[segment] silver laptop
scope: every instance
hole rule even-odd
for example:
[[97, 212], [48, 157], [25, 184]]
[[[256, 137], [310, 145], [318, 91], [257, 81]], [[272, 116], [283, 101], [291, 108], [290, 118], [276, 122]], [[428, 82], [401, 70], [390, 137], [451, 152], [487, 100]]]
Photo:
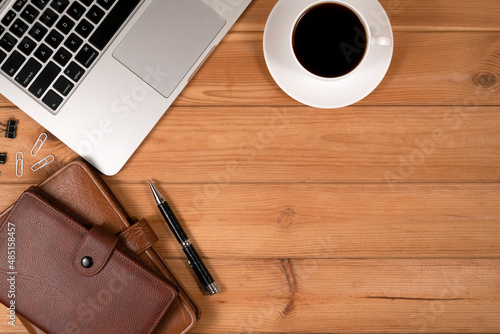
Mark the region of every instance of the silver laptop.
[[251, 1], [244, 0], [0, 0], [0, 92], [44, 127], [106, 175], [116, 174], [130, 157]]

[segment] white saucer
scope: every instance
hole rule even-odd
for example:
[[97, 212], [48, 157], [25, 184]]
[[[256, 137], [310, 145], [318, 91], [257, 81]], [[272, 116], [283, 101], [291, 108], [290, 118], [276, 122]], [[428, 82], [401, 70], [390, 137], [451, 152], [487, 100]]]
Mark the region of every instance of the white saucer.
[[[301, 103], [318, 108], [338, 108], [353, 104], [361, 100], [371, 93], [380, 83], [387, 72], [391, 62], [393, 53], [393, 42], [390, 46], [368, 45], [364, 59], [358, 67], [346, 76], [336, 79], [321, 78], [312, 74], [303, 68], [294, 55], [291, 44], [293, 29], [296, 21], [304, 10], [316, 4], [329, 1], [295, 0], [280, 0], [273, 9], [266, 24], [263, 40], [264, 55], [267, 66], [276, 83], [290, 96]], [[343, 0], [341, 1], [333, 1], [356, 9], [363, 18], [365, 25], [370, 30], [368, 34], [379, 36], [386, 36], [393, 40], [392, 27], [385, 11], [377, 0]]]

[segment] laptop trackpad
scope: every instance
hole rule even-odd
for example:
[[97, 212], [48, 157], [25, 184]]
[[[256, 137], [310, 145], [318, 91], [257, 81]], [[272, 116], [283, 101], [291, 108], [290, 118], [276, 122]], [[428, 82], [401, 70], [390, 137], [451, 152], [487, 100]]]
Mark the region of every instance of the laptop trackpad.
[[115, 58], [164, 96], [168, 98], [179, 83], [192, 67], [225, 24], [225, 20], [209, 7], [199, 0], [155, 0], [147, 9], [113, 53]]

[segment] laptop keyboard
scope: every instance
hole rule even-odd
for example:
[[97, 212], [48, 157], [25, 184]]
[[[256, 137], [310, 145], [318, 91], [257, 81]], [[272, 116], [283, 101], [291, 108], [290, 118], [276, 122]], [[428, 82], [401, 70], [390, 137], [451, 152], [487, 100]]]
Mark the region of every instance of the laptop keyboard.
[[54, 114], [59, 110], [110, 43], [117, 32], [137, 6], [143, 0], [15, 0], [0, 21], [0, 73], [7, 77]]

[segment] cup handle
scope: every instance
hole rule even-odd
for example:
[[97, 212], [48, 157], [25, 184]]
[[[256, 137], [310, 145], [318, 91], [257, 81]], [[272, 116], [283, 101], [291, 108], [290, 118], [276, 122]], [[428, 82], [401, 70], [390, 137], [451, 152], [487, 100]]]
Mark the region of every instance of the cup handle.
[[372, 36], [372, 45], [381, 46], [387, 47], [392, 45], [392, 39], [389, 37], [374, 36], [373, 38]]

